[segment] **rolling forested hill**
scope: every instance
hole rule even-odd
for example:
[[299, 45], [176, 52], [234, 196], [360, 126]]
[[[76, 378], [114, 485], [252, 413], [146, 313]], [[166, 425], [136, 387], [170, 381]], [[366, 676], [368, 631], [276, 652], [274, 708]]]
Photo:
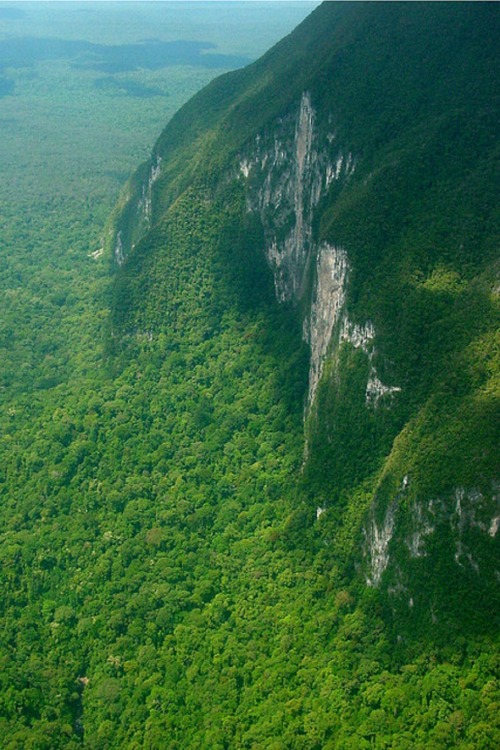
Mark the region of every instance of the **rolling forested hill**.
[[490, 3], [325, 3], [259, 61], [216, 79], [177, 112], [127, 186], [110, 220], [106, 239], [110, 268], [106, 333], [92, 370], [10, 407], [3, 437], [1, 570], [3, 575], [0, 725], [8, 750], [16, 748], [342, 750], [363, 748], [493, 750], [499, 744], [498, 709], [498, 472], [499, 8]]

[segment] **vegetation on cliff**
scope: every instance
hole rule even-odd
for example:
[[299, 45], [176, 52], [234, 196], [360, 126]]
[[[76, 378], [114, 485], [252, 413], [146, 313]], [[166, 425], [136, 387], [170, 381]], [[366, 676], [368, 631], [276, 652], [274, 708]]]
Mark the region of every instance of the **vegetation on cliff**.
[[[293, 33], [253, 65], [215, 80], [180, 110], [161, 135], [150, 160], [130, 182], [113, 217], [109, 237], [109, 263], [120, 235], [120, 270], [113, 265], [107, 331], [90, 367], [83, 364], [72, 379], [20, 394], [9, 403], [3, 428], [1, 569], [3, 577], [0, 724], [6, 748], [178, 749], [318, 750], [454, 748], [480, 750], [498, 747], [497, 548], [495, 495], [498, 400], [497, 188], [498, 164], [498, 8], [492, 4], [325, 4]], [[344, 247], [349, 260], [343, 319], [336, 322], [315, 400], [306, 413], [310, 353], [301, 333], [314, 295], [314, 263], [299, 298], [279, 305], [265, 252], [268, 228], [248, 196], [259, 187], [245, 177], [241, 160], [294, 119], [306, 90], [314, 107], [315, 129], [353, 155], [356, 169], [335, 180], [314, 206], [310, 241]], [[366, 398], [372, 369], [388, 388], [375, 403]], [[374, 586], [370, 539], [387, 560]], [[277, 228], [285, 234], [296, 215]], [[105, 280], [94, 291], [103, 300]]]

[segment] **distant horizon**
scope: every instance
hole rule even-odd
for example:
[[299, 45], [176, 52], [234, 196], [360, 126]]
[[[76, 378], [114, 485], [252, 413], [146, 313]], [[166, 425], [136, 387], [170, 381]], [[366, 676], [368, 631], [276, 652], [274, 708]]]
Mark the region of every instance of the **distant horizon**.
[[113, 2], [132, 3], [138, 3], [142, 2], [162, 4], [166, 3], [175, 4], [183, 4], [190, 3], [194, 4], [221, 3], [257, 3], [262, 4], [281, 3], [311, 5], [319, 5], [325, 0], [0, 0], [0, 6], [10, 6], [20, 4], [34, 4], [43, 3], [47, 4], [60, 3], [72, 4], [77, 3], [87, 4], [94, 3], [109, 3]]

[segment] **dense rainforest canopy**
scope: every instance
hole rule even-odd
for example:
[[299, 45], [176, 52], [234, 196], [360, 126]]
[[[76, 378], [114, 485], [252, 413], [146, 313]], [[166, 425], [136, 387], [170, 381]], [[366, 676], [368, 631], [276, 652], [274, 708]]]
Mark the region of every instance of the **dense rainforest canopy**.
[[[109, 221], [97, 281], [87, 269], [79, 298], [67, 296], [64, 283], [40, 285], [34, 300], [59, 339], [57, 311], [69, 306], [82, 329], [80, 349], [63, 370], [52, 366], [56, 350], [47, 334], [33, 383], [24, 359], [3, 370], [2, 463], [0, 727], [7, 749], [233, 750], [490, 749], [498, 747], [498, 402], [498, 220], [499, 8], [494, 4], [324, 3], [292, 33], [255, 63], [215, 79], [179, 110], [163, 131], [148, 161], [131, 177]], [[24, 361], [28, 379], [19, 380], [19, 364]], [[13, 283], [10, 298], [27, 293]]]

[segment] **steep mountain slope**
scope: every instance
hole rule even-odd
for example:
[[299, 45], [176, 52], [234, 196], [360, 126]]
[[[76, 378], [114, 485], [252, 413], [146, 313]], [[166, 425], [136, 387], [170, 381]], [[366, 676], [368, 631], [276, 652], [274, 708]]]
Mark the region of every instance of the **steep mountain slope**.
[[[311, 524], [317, 507], [321, 509], [320, 531], [341, 566], [354, 563], [368, 586], [381, 586], [410, 629], [439, 622], [481, 629], [491, 624], [491, 609], [498, 611], [497, 585], [499, 497], [498, 492], [498, 145], [498, 8], [492, 4], [344, 5], [326, 3], [297, 30], [256, 64], [213, 82], [178, 113], [157, 142], [151, 162], [136, 175], [116, 222], [115, 257], [122, 263], [114, 326], [137, 332], [170, 329], [172, 312], [167, 234], [173, 222], [189, 221], [202, 209], [217, 217], [214, 239], [207, 232], [199, 255], [203, 263], [212, 251], [223, 269], [211, 292], [217, 300], [236, 293], [242, 306], [257, 305], [260, 297], [270, 298], [268, 268], [273, 274], [275, 297], [299, 316], [310, 352], [308, 394], [305, 401], [306, 443], [302, 492], [310, 509], [302, 523]], [[186, 247], [186, 265], [193, 263], [193, 249]]]

